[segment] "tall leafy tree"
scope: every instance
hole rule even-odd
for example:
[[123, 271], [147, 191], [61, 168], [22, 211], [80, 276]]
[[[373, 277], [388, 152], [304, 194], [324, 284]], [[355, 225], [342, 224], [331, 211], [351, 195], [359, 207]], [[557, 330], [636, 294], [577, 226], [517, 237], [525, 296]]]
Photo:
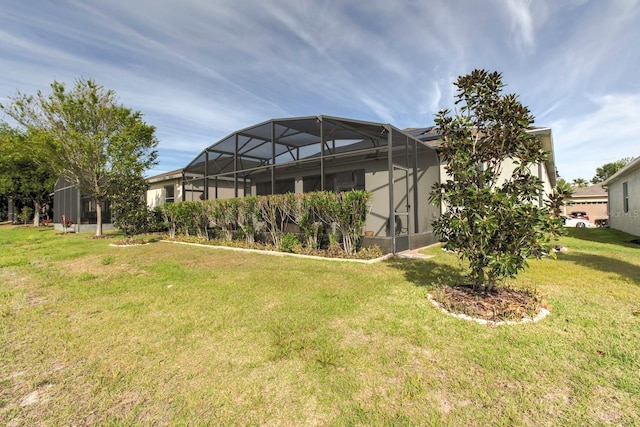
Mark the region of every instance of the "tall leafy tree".
[[37, 147], [33, 147], [29, 136], [3, 122], [0, 126], [0, 193], [32, 208], [34, 214], [33, 219], [34, 225], [38, 226], [40, 222], [40, 214], [44, 205], [50, 201], [50, 195], [53, 191], [56, 178], [55, 172], [47, 158], [40, 155]]
[[33, 142], [38, 144], [56, 167], [56, 172], [69, 183], [74, 185], [84, 194], [95, 198], [97, 222], [96, 236], [102, 235], [102, 203], [108, 199], [111, 177], [115, 175], [142, 175], [145, 170], [156, 164], [158, 142], [154, 135], [155, 128], [145, 123], [140, 112], [131, 110], [120, 104], [114, 91], [106, 89], [91, 79], [78, 79], [70, 89], [55, 80], [51, 85], [51, 93], [45, 94], [38, 90], [36, 96], [19, 93], [13, 97], [10, 104], [4, 105], [0, 104], [0, 108], [33, 135]]
[[[550, 250], [551, 237], [561, 234], [561, 221], [553, 212], [550, 206], [539, 207], [536, 202], [543, 189], [543, 183], [531, 171], [534, 165], [544, 161], [548, 155], [542, 148], [538, 139], [527, 130], [535, 122], [527, 107], [523, 106], [514, 94], [502, 95], [504, 86], [501, 73], [476, 70], [458, 78], [455, 84], [457, 88], [456, 102], [460, 111], [452, 117], [448, 110], [439, 111], [435, 121], [438, 130], [443, 136], [441, 152], [450, 179], [434, 186], [430, 201], [446, 205], [447, 210], [434, 224], [434, 229], [446, 248], [455, 251], [461, 258], [469, 260], [470, 272], [469, 277], [475, 289], [490, 291], [505, 278], [512, 277], [525, 268], [529, 257], [539, 257]], [[506, 163], [516, 165], [511, 169], [504, 168]]]
[[626, 157], [621, 159], [614, 162], [607, 163], [596, 169], [596, 175], [591, 179], [591, 183], [596, 184], [604, 181], [613, 175], [621, 169], [633, 161], [635, 159], [632, 157]]

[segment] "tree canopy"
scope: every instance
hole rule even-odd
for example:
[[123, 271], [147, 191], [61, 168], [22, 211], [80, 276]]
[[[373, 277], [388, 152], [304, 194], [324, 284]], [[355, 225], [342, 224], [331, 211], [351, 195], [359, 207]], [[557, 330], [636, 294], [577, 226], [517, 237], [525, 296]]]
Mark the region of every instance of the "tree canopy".
[[145, 123], [140, 112], [129, 109], [120, 104], [114, 91], [107, 90], [90, 79], [77, 79], [69, 90], [65, 84], [54, 81], [51, 85], [51, 93], [45, 94], [39, 90], [35, 96], [19, 93], [10, 99], [12, 103], [0, 107], [32, 136], [31, 142], [42, 149], [45, 156], [54, 166], [57, 174], [76, 187], [85, 195], [95, 197], [97, 222], [96, 235], [102, 235], [102, 215], [101, 204], [108, 199], [111, 179], [118, 175], [142, 175], [145, 170], [156, 164], [158, 142], [154, 135], [155, 128]]
[[633, 161], [635, 159], [632, 157], [626, 157], [621, 159], [614, 162], [607, 163], [596, 169], [596, 175], [591, 179], [591, 183], [596, 184], [604, 181], [613, 175], [621, 169]]
[[532, 166], [545, 161], [548, 155], [543, 149], [539, 140], [528, 131], [534, 120], [527, 107], [523, 106], [514, 94], [501, 95], [504, 86], [501, 73], [476, 70], [469, 74], [458, 78], [455, 84], [457, 88], [456, 102], [460, 111], [451, 117], [449, 110], [440, 110], [435, 121], [437, 129], [443, 136], [441, 154], [449, 179], [434, 186], [430, 201], [443, 204], [448, 209], [434, 224], [434, 229], [446, 249], [454, 251], [470, 263], [470, 279], [475, 288], [490, 290], [504, 278], [512, 277], [525, 268], [529, 257], [539, 257], [550, 252], [550, 240], [561, 233], [561, 220], [552, 212], [551, 203], [539, 207], [538, 200], [543, 191], [543, 182], [531, 172]]
[[38, 162], [28, 135], [13, 128], [3, 121], [0, 125], [0, 194], [32, 207], [34, 215], [34, 225], [39, 225], [41, 208], [48, 202], [53, 191], [56, 179], [56, 175], [49, 161]]

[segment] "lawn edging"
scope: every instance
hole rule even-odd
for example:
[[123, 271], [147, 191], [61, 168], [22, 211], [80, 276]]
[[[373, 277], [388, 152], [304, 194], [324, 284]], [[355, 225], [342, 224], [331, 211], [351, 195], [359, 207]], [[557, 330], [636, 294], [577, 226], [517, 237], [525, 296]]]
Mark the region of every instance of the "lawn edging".
[[161, 239], [160, 242], [186, 245], [191, 246], [210, 248], [236, 251], [248, 253], [255, 253], [276, 256], [286, 256], [307, 259], [330, 261], [336, 261], [357, 263], [366, 264], [374, 264], [391, 258], [394, 254], [387, 254], [381, 257], [368, 260], [345, 258], [336, 258], [324, 257], [313, 255], [297, 254], [293, 253], [256, 249], [232, 247], [228, 246], [214, 245], [167, 240]]

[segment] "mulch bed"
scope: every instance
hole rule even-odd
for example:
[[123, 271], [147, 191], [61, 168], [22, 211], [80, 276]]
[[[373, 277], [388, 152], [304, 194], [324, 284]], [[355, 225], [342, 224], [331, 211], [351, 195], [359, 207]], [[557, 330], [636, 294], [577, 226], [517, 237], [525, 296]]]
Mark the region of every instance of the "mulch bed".
[[493, 322], [510, 321], [518, 321], [524, 318], [534, 318], [544, 306], [543, 298], [536, 291], [527, 289], [516, 289], [508, 287], [495, 287], [491, 292], [474, 290], [471, 285], [456, 285], [454, 286], [443, 286], [434, 291], [432, 297], [442, 308], [451, 313], [462, 314], [475, 318]]

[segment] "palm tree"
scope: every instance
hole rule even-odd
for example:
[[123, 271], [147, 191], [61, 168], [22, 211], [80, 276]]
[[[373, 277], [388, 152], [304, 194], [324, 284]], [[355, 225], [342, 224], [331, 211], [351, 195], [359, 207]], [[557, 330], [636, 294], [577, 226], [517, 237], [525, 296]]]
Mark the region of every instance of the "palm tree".
[[589, 186], [589, 182], [585, 179], [581, 178], [577, 178], [572, 180], [572, 187], [577, 188], [581, 188]]

